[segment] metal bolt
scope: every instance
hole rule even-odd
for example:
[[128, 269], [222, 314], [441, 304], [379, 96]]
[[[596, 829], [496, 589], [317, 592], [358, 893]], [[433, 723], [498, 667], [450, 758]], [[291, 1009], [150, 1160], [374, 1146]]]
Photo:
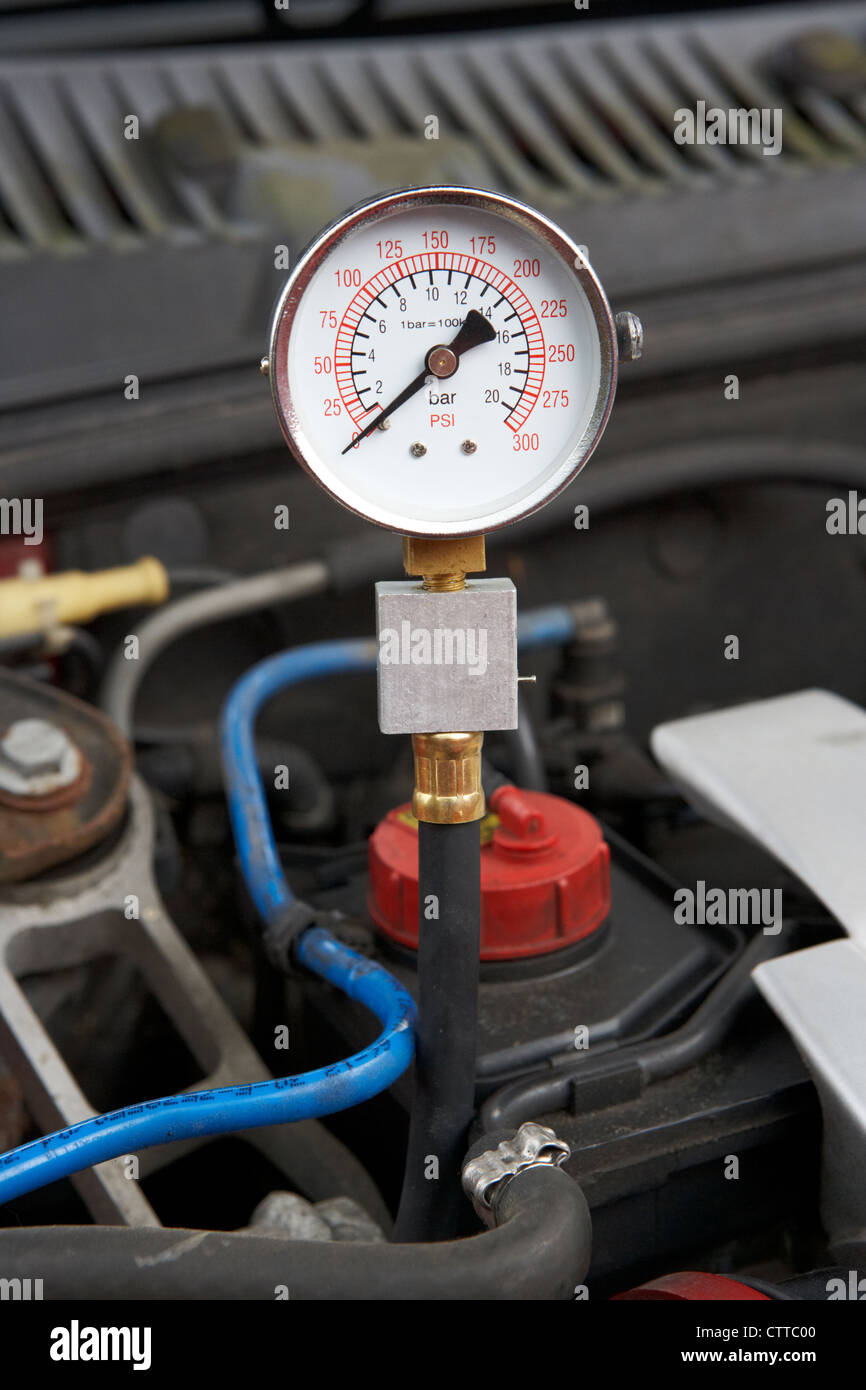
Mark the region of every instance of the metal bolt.
[[0, 788], [12, 794], [27, 796], [40, 796], [70, 785], [79, 775], [81, 768], [81, 754], [64, 730], [46, 720], [35, 718], [16, 720], [8, 727], [0, 740]]
[[469, 438], [463, 441], [461, 446], [462, 450], [465, 454], [473, 454], [477, 449], [477, 443]]
[[633, 313], [629, 311], [620, 311], [615, 316], [619, 360], [622, 362], [638, 360], [642, 355], [644, 339], [644, 332], [641, 320]]
[[270, 368], [269, 358], [265, 356], [260, 359], [259, 369], [263, 376], [268, 376]]
[[410, 447], [409, 453], [415, 458], [420, 458], [427, 454], [427, 447], [422, 443], [418, 442], [414, 442]]
[[391, 422], [390, 418], [385, 418], [377, 423], [377, 429], [383, 431], [389, 430], [391, 426]]

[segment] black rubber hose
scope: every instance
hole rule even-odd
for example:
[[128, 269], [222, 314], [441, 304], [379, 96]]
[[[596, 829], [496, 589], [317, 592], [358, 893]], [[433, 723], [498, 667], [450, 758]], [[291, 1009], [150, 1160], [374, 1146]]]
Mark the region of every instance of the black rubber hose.
[[502, 787], [514, 785], [513, 780], [501, 772], [494, 765], [490, 763], [486, 757], [482, 757], [482, 782], [486, 799], [488, 803], [495, 792]]
[[395, 1227], [395, 1241], [406, 1242], [448, 1238], [457, 1233], [464, 1204], [460, 1184], [461, 1161], [466, 1151], [466, 1134], [474, 1116], [475, 1074], [480, 938], [480, 821], [449, 825], [419, 823], [419, 882], [418, 1023], [416, 1031], [415, 1085], [403, 1186]]
[[794, 1291], [788, 1286], [781, 1286], [772, 1282], [751, 1276], [744, 1276], [738, 1272], [729, 1276], [738, 1282], [756, 1290], [774, 1301], [792, 1301], [802, 1296]]
[[[135, 742], [148, 745], [139, 749], [137, 765], [148, 781], [169, 796], [179, 798], [212, 796], [222, 792], [224, 786], [217, 731], [214, 726], [191, 726], [185, 728], [148, 728], [135, 730]], [[284, 765], [290, 771], [290, 784], [283, 797], [290, 820], [307, 818], [314, 829], [329, 823], [333, 813], [334, 793], [321, 767], [304, 746], [262, 736], [256, 738], [256, 758], [266, 786], [272, 786], [276, 766]]]
[[761, 962], [772, 958], [788, 948], [780, 943], [780, 936], [759, 934], [753, 938], [692, 1015], [681, 1027], [666, 1035], [606, 1052], [594, 1060], [588, 1056], [507, 1084], [486, 1099], [480, 1115], [485, 1133], [512, 1127], [559, 1109], [570, 1108], [577, 1113], [603, 1101], [609, 1104], [638, 1096], [649, 1084], [682, 1071], [705, 1057], [727, 1032], [740, 1008], [756, 992], [750, 973]]
[[[50, 654], [64, 657], [70, 652], [77, 652], [86, 660], [93, 675], [98, 679], [104, 664], [104, 653], [99, 642], [89, 631], [79, 628], [68, 628], [67, 644], [62, 650]], [[44, 653], [47, 635], [43, 630], [22, 633], [0, 638], [0, 660], [36, 648]]]
[[518, 725], [516, 729], [505, 733], [503, 737], [511, 757], [515, 783], [519, 788], [546, 792], [548, 784], [545, 766], [525, 695], [520, 691], [518, 698]]
[[591, 1246], [591, 1222], [585, 1198], [578, 1184], [560, 1168], [534, 1167], [517, 1174], [494, 1203], [495, 1227], [470, 1238], [426, 1245], [291, 1241], [274, 1234], [208, 1232], [145, 1227], [129, 1228], [109, 1226], [11, 1228], [0, 1231], [0, 1265], [4, 1278], [40, 1278], [45, 1300], [274, 1300], [276, 1289], [286, 1289], [291, 1300], [567, 1300], [588, 1270]]
[[[845, 1297], [862, 1298], [864, 1267], [861, 1261], [805, 1272], [786, 1279], [779, 1285], [771, 1286], [776, 1290], [771, 1296], [775, 1298], [810, 1301], [829, 1301], [833, 1283], [833, 1302], [839, 1298], [840, 1287], [845, 1290]], [[734, 1276], [739, 1281], [766, 1292], [761, 1283], [750, 1276], [744, 1277], [738, 1274]], [[856, 1295], [851, 1291], [852, 1281], [858, 1291]]]

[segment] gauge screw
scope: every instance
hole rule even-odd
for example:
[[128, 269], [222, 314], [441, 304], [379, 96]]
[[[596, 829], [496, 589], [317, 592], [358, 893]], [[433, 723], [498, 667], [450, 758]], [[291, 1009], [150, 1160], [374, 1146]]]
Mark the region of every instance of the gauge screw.
[[382, 431], [388, 430], [391, 426], [391, 422], [388, 417], [377, 424], [377, 428]]
[[642, 322], [635, 314], [629, 311], [621, 311], [615, 315], [619, 361], [636, 361], [641, 357], [643, 349], [644, 333]]
[[262, 357], [259, 364], [259, 368], [262, 375], [266, 377], [269, 373], [270, 365], [268, 357]]
[[427, 359], [427, 367], [434, 376], [441, 379], [448, 378], [456, 372], [459, 361], [458, 355], [448, 346], [440, 346], [432, 349], [429, 353]]
[[461, 446], [462, 450], [465, 454], [473, 454], [477, 449], [477, 443], [469, 438], [463, 441]]
[[415, 442], [410, 447], [410, 454], [415, 458], [420, 458], [427, 454], [427, 448], [423, 443]]

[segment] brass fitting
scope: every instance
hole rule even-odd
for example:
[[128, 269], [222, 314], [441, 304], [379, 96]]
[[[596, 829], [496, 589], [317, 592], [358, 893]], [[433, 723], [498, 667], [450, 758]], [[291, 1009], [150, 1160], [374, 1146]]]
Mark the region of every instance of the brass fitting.
[[[481, 763], [482, 733], [439, 733], [412, 734], [415, 765], [415, 788], [413, 798], [413, 812], [418, 821], [440, 824], [453, 824], [481, 820], [485, 813], [485, 801], [481, 781]], [[407, 576], [422, 577], [424, 590], [436, 592], [456, 591], [465, 588], [466, 574], [486, 570], [485, 540], [483, 535], [467, 537], [403, 537], [403, 561]]]
[[467, 537], [403, 537], [403, 561], [406, 572], [410, 577], [422, 576], [424, 590], [439, 592], [455, 591], [464, 588], [467, 573], [483, 572], [486, 568], [485, 539], [483, 535]]
[[70, 571], [33, 579], [8, 579], [0, 581], [0, 638], [47, 631], [62, 624], [86, 623], [103, 612], [128, 606], [162, 603], [169, 595], [169, 580], [164, 566], [155, 558], [146, 557], [131, 565], [90, 573]]
[[415, 766], [415, 787], [412, 806], [416, 820], [439, 824], [457, 824], [482, 819], [485, 813], [485, 801], [481, 778], [481, 752], [484, 733], [438, 733], [412, 735]]

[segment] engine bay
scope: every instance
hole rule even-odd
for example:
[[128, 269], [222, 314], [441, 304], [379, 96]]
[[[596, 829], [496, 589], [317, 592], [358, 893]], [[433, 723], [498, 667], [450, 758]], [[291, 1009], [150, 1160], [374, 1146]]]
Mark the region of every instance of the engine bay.
[[[101, 46], [72, 6], [50, 52], [35, 45], [40, 16], [0, 15], [0, 289], [11, 328], [0, 353], [0, 1294], [16, 1301], [396, 1300], [751, 1303], [861, 1301], [866, 1292], [866, 1217], [861, 1200], [866, 1121], [865, 647], [859, 636], [866, 570], [863, 402], [866, 7], [859, 4], [589, 16], [578, 6], [510, 6], [495, 21], [360, 5], [342, 32], [313, 4], [207, 29], [132, 39], [110, 5]], [[734, 114], [778, 112], [738, 145]], [[707, 107], [732, 115], [719, 139], [707, 139]]]

